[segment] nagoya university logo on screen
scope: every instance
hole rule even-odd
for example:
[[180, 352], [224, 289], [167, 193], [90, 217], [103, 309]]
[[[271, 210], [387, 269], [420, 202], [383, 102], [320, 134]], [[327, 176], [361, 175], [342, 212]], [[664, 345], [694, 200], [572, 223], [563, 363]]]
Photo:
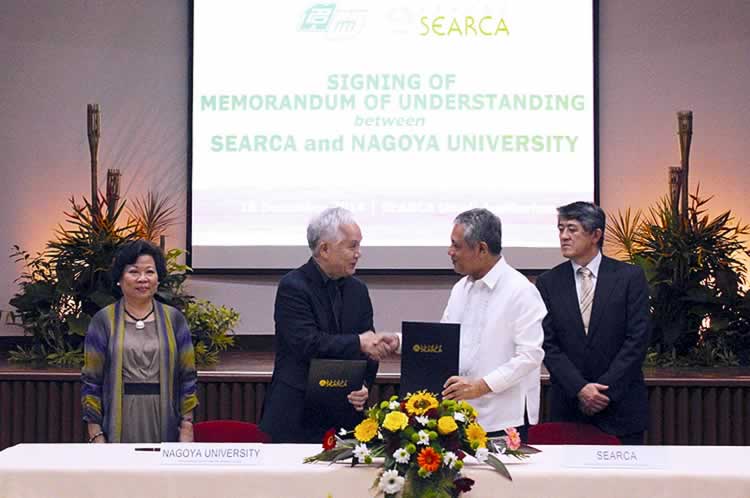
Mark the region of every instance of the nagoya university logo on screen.
[[319, 3], [314, 4], [304, 11], [301, 22], [298, 29], [305, 32], [318, 32], [326, 33], [328, 38], [350, 38], [359, 34], [364, 28], [367, 11], [363, 9], [339, 9], [335, 3]]

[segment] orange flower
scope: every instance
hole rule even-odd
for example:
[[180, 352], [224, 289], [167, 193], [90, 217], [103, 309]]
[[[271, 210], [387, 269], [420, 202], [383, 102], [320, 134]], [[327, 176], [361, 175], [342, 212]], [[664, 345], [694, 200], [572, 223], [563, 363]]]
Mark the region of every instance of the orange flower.
[[440, 466], [442, 459], [440, 455], [436, 450], [431, 447], [425, 447], [419, 454], [417, 458], [417, 462], [421, 468], [428, 472], [434, 472], [438, 470]]

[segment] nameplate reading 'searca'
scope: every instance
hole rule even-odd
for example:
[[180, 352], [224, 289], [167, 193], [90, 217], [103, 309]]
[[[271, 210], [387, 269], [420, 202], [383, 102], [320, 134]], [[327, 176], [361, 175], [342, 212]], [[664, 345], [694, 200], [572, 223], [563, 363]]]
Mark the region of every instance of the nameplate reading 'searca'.
[[565, 446], [563, 454], [562, 465], [566, 467], [604, 468], [661, 469], [669, 466], [669, 456], [662, 448], [639, 446]]

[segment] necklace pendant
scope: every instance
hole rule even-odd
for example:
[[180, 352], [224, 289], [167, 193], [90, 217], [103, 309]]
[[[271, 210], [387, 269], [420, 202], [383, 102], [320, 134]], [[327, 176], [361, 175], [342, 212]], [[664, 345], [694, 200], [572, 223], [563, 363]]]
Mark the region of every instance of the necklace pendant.
[[154, 312], [155, 308], [153, 303], [151, 309], [147, 314], [141, 318], [136, 317], [131, 314], [125, 306], [124, 311], [127, 316], [135, 322], [135, 326], [136, 330], [143, 330], [145, 327], [145, 320], [149, 318]]

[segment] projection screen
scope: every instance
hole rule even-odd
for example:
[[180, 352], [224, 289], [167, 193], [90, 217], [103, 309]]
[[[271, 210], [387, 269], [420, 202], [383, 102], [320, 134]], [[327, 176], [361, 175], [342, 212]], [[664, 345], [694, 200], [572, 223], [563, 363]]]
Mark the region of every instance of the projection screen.
[[193, 8], [191, 199], [189, 233], [192, 266], [198, 270], [286, 269], [300, 265], [309, 254], [304, 231], [311, 216], [330, 206], [340, 205], [352, 210], [364, 234], [360, 269], [450, 269], [446, 254], [453, 218], [466, 208], [487, 207], [502, 218], [504, 253], [516, 268], [547, 268], [559, 261], [555, 207], [577, 200], [594, 200], [596, 144], [594, 12], [592, 1], [509, 0], [492, 2], [422, 1], [266, 2], [195, 0]]

